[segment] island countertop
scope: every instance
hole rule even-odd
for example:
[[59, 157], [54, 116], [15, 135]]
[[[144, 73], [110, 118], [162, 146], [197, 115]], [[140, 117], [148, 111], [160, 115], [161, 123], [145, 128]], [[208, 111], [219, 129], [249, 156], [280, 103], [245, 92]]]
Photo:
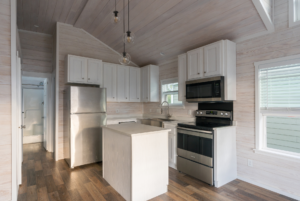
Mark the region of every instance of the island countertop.
[[101, 127], [104, 128], [118, 132], [122, 134], [130, 136], [135, 135], [140, 135], [147, 134], [156, 133], [160, 131], [171, 131], [171, 129], [162, 128], [154, 126], [152, 126], [136, 123], [126, 123], [122, 124], [120, 124], [106, 125]]

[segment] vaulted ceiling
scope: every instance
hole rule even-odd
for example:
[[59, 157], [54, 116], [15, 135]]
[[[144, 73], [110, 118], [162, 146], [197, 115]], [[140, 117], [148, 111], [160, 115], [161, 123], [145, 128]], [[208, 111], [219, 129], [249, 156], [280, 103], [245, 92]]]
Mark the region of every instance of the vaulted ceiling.
[[[185, 52], [221, 39], [225, 39], [234, 40], [267, 30], [251, 0], [130, 0], [130, 30], [135, 33], [136, 37], [135, 44], [127, 47], [127, 49], [135, 63], [141, 66], [148, 64], [158, 64], [175, 58], [180, 54]], [[122, 38], [122, 23], [115, 25], [111, 23], [111, 19], [115, 4], [115, 0], [18, 0], [17, 9], [17, 21], [19, 29], [43, 33], [52, 34], [54, 30], [56, 22], [66, 23], [85, 30], [117, 51], [122, 52], [123, 45]], [[117, 9], [123, 17], [123, 0], [117, 0]], [[164, 56], [159, 55], [162, 52]]]

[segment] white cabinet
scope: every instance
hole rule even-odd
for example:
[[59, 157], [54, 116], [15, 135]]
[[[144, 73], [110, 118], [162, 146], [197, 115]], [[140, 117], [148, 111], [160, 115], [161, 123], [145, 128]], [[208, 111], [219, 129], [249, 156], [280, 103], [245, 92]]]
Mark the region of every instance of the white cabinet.
[[107, 101], [110, 102], [116, 102], [117, 100], [117, 65], [115, 64], [107, 63], [103, 62], [103, 88], [106, 88], [107, 94]]
[[69, 55], [67, 59], [67, 63], [66, 68], [67, 66], [67, 80], [68, 82], [79, 83], [86, 83], [87, 81], [87, 58], [82, 57], [74, 56]]
[[187, 52], [188, 62], [188, 80], [195, 79], [203, 77], [204, 72], [203, 69], [203, 63], [204, 65], [203, 58], [203, 48], [198, 48], [198, 49]]
[[87, 59], [87, 83], [92, 84], [100, 84], [101, 88], [102, 87], [103, 81], [103, 65], [101, 60], [91, 59]]
[[219, 76], [223, 75], [222, 74], [221, 62], [222, 58], [222, 45], [223, 41], [221, 41], [205, 46], [204, 49], [204, 77]]
[[130, 79], [129, 75], [129, 71], [130, 67], [127, 66], [117, 65], [117, 101], [120, 102], [129, 102], [129, 79]]
[[129, 72], [129, 94], [129, 101], [132, 102], [140, 102], [141, 100], [140, 94], [141, 88], [140, 89], [141, 83], [141, 69], [139, 68], [134, 67], [130, 67]]
[[178, 56], [178, 100], [181, 101], [185, 101], [186, 81], [187, 77], [187, 75], [186, 77], [187, 67], [187, 54], [183, 54]]
[[171, 130], [168, 135], [168, 147], [169, 165], [171, 167], [177, 169], [177, 137], [176, 133], [177, 133], [176, 125], [172, 125], [168, 124], [163, 126], [165, 127], [163, 128], [167, 128], [171, 129]]
[[142, 102], [159, 102], [159, 67], [154, 65], [147, 65], [149, 66], [142, 67], [141, 70], [141, 82], [142, 88], [141, 92], [142, 96]]
[[68, 83], [72, 83], [89, 84], [102, 85], [103, 77], [103, 69], [102, 62], [101, 60], [93, 59], [77, 56], [71, 55], [67, 55], [66, 60], [66, 66], [65, 70], [66, 82]]

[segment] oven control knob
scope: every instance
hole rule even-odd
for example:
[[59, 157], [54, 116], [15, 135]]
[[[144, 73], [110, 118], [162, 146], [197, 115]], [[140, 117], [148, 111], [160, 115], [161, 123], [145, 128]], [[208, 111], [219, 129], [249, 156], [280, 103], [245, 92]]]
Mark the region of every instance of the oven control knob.
[[199, 113], [197, 110], [196, 114], [198, 115]]
[[204, 113], [200, 112], [201, 115]]
[[226, 117], [228, 114], [229, 113], [225, 113]]
[[223, 115], [223, 113], [220, 114]]

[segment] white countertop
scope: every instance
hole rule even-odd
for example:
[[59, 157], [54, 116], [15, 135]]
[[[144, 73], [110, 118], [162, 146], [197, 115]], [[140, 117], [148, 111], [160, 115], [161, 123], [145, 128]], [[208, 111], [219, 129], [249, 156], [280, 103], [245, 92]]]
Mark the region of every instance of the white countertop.
[[171, 129], [167, 129], [159, 127], [152, 126], [140, 124], [138, 123], [128, 123], [124, 124], [117, 124], [102, 126], [102, 128], [107, 129], [109, 129], [118, 132], [122, 134], [131, 136], [134, 135], [149, 134], [158, 132], [163, 131], [171, 131]]

